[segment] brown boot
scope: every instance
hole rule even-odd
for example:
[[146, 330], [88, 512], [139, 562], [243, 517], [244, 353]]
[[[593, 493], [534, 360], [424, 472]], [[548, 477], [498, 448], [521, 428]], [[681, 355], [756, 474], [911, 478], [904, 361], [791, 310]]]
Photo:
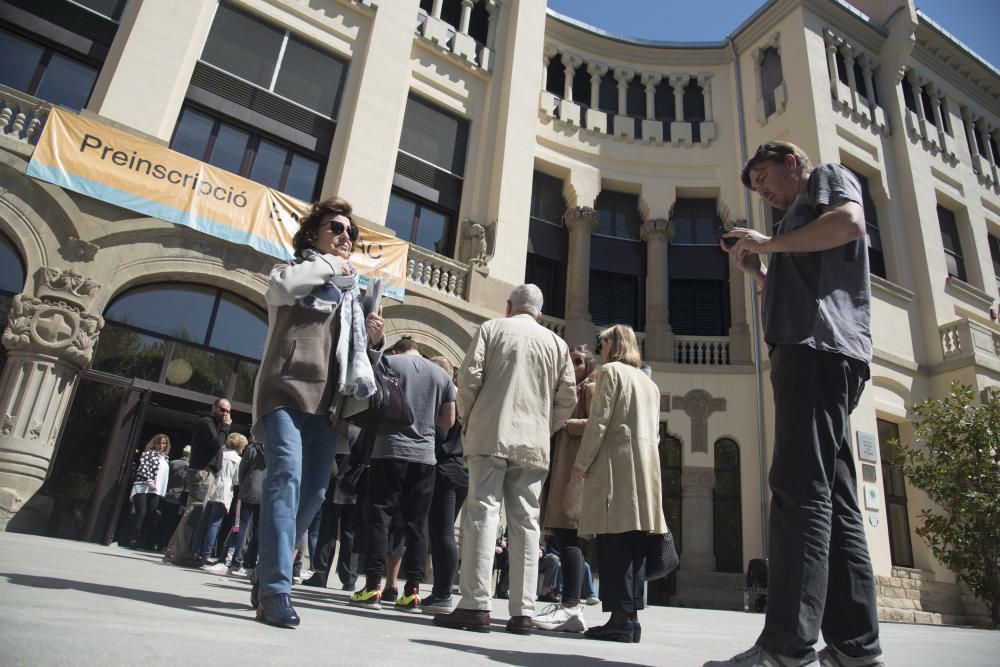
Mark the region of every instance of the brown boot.
[[433, 618], [433, 624], [438, 626], [477, 632], [486, 633], [490, 632], [490, 623], [491, 621], [490, 612], [485, 610], [476, 610], [457, 608], [451, 612], [446, 614], [436, 614]]
[[507, 623], [505, 628], [507, 632], [522, 635], [530, 635], [533, 626], [531, 617], [527, 616], [520, 615], [516, 616], [512, 616]]

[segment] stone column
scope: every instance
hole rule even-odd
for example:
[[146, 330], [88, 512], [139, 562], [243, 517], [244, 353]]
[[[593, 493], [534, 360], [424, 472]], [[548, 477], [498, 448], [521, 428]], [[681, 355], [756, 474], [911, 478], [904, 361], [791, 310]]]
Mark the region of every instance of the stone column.
[[564, 221], [569, 232], [566, 301], [566, 325], [564, 337], [570, 346], [592, 342], [594, 338], [594, 329], [589, 310], [589, 284], [591, 241], [591, 236], [598, 223], [597, 213], [593, 208], [586, 206], [577, 206], [567, 210], [564, 216]]
[[663, 142], [663, 123], [655, 118], [655, 93], [657, 85], [661, 82], [662, 78], [661, 74], [653, 72], [645, 72], [641, 74], [641, 82], [644, 88], [646, 107], [645, 118], [642, 122], [642, 136], [644, 141], [651, 142]]
[[443, 0], [433, 0], [432, 7], [431, 15], [437, 19], [441, 19], [442, 10], [443, 4]]
[[470, 24], [471, 14], [474, 4], [474, 0], [461, 0], [461, 11], [459, 32], [463, 34], [468, 34]]
[[20, 531], [41, 532], [46, 516], [35, 515], [29, 510], [18, 513], [40, 487], [46, 476], [60, 429], [66, 414], [79, 371], [89, 365], [98, 336], [104, 324], [102, 317], [88, 310], [100, 285], [72, 270], [45, 267], [41, 270], [35, 297], [21, 293], [14, 298], [3, 340], [9, 355], [0, 380], [0, 529], [14, 528]]
[[705, 146], [716, 138], [717, 134], [712, 107], [711, 73], [703, 73], [698, 75], [697, 81], [703, 92], [703, 96], [705, 113], [705, 119], [701, 124], [700, 136], [702, 145]]
[[601, 80], [608, 70], [608, 65], [594, 62], [589, 62], [587, 66], [587, 70], [591, 78], [591, 91], [590, 108], [594, 109], [598, 109], [600, 105], [600, 88]]
[[931, 101], [932, 111], [942, 152], [949, 160], [954, 154], [952, 138], [947, 134], [946, 127], [942, 111], [941, 99], [945, 93], [936, 87], [929, 90], [929, 96]]
[[559, 118], [564, 122], [572, 124], [577, 126], [581, 126], [581, 107], [573, 101], [573, 79], [577, 68], [581, 66], [583, 62], [580, 56], [563, 51], [561, 55], [564, 68], [564, 85], [563, 96], [559, 106]]
[[843, 52], [848, 83], [851, 110], [856, 115], [858, 110], [857, 91], [857, 83], [854, 71], [855, 57], [855, 51], [853, 46], [845, 43], [843, 46]]
[[691, 124], [684, 119], [683, 101], [684, 89], [690, 80], [690, 75], [674, 75], [669, 78], [669, 83], [674, 91], [675, 113], [675, 121], [671, 123], [671, 143], [675, 145], [686, 142], [690, 145], [692, 142], [692, 133]]
[[838, 100], [838, 83], [839, 79], [836, 58], [837, 46], [836, 39], [830, 32], [825, 32], [826, 44], [826, 50], [830, 83], [831, 92], [833, 96], [834, 100]]
[[495, 42], [496, 30], [499, 17], [500, 8], [497, 0], [486, 0], [486, 7], [488, 14], [488, 26], [486, 42], [486, 46], [491, 52], [495, 50]]
[[911, 86], [915, 102], [916, 114], [918, 121], [918, 129], [923, 142], [926, 144], [931, 141], [926, 128], [926, 119], [923, 108], [922, 95], [924, 82], [922, 78], [918, 76], [914, 70], [909, 69], [906, 76]]
[[961, 113], [963, 120], [971, 158], [974, 166], [978, 168], [978, 160], [979, 154], [975, 136], [974, 117], [968, 108], [963, 108]]
[[714, 468], [708, 467], [684, 466], [682, 474], [682, 506], [683, 550], [680, 556], [682, 571], [714, 572], [716, 568], [714, 552], [714, 521], [713, 500], [715, 480]]
[[873, 63], [871, 58], [865, 55], [860, 61], [864, 80], [865, 94], [868, 103], [869, 115], [872, 124], [880, 128], [884, 125], [884, 120], [879, 117], [879, 108], [876, 102], [874, 90], [873, 69]]
[[613, 127], [615, 136], [624, 136], [629, 139], [635, 139], [635, 123], [633, 119], [627, 116], [627, 88], [629, 83], [635, 75], [634, 70], [623, 68], [616, 68], [614, 76], [618, 84], [618, 113], [614, 118]]
[[979, 133], [982, 149], [982, 154], [990, 166], [994, 165], [994, 159], [991, 149], [990, 151], [989, 141], [990, 133], [984, 118], [980, 117], [974, 125]]
[[674, 237], [674, 227], [668, 219], [657, 218], [644, 221], [641, 230], [641, 236], [647, 248], [646, 305], [646, 335], [644, 345], [644, 357], [650, 361], [669, 362], [674, 361], [673, 346], [673, 335], [669, 320], [668, 242]]

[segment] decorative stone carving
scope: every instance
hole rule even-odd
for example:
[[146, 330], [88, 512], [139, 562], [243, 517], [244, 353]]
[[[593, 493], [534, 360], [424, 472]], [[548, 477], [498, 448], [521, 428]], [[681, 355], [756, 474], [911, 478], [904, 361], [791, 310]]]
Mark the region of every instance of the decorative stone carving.
[[8, 436], [13, 432], [14, 423], [10, 415], [6, 413], [0, 421], [0, 435]]
[[70, 236], [60, 249], [60, 253], [66, 260], [89, 262], [93, 260], [99, 248], [97, 244], [82, 240], [74, 236]]
[[585, 206], [576, 206], [567, 209], [564, 214], [564, 221], [567, 227], [571, 231], [580, 226], [586, 226], [588, 234], [592, 232], [596, 227], [598, 223], [598, 218], [596, 210], [591, 207]]
[[104, 324], [103, 318], [88, 311], [87, 307], [99, 288], [99, 284], [71, 269], [59, 269], [45, 267], [40, 270], [40, 282], [36, 297], [20, 294], [13, 298], [7, 329], [3, 333], [3, 343], [9, 351], [34, 348], [46, 354], [62, 358], [80, 368], [85, 368], [91, 360], [95, 343]]
[[469, 220], [465, 220], [467, 238], [471, 240], [471, 249], [468, 263], [473, 266], [483, 268], [487, 266], [494, 256], [496, 243], [495, 243], [497, 223], [496, 219], [486, 225]]
[[673, 240], [675, 233], [675, 228], [670, 220], [663, 218], [656, 218], [647, 220], [643, 223], [640, 232], [641, 240], [648, 242], [654, 237], [662, 234], [668, 242]]
[[692, 452], [708, 452], [707, 423], [709, 418], [714, 412], [726, 410], [726, 400], [722, 398], [714, 398], [706, 391], [697, 389], [689, 391], [684, 397], [672, 397], [672, 408], [681, 409], [691, 418], [692, 426], [691, 436]]

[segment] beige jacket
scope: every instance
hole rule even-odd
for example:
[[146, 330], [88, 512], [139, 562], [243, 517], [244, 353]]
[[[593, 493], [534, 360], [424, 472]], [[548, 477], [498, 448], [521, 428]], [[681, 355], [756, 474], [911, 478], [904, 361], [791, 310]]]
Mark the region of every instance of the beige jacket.
[[502, 457], [523, 465], [547, 469], [549, 464], [549, 438], [565, 424], [576, 404], [575, 376], [567, 344], [529, 315], [520, 314], [510, 317], [491, 320], [482, 324], [467, 353], [458, 381], [457, 404], [459, 421], [464, 425], [463, 438], [464, 454]]
[[603, 366], [598, 374], [588, 422], [577, 454], [575, 467], [586, 473], [583, 492], [583, 503], [578, 529], [580, 536], [640, 531], [665, 534], [667, 527], [662, 508], [660, 463], [658, 450], [659, 428], [659, 390], [655, 383], [638, 369], [619, 362], [611, 362]]

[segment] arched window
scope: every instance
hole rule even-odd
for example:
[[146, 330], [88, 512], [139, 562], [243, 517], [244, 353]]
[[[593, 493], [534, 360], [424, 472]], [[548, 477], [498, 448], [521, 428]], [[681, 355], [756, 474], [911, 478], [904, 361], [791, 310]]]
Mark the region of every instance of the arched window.
[[[17, 250], [11, 241], [0, 233], [0, 332], [6, 329], [9, 313], [13, 298], [23, 290], [26, 274], [25, 267]], [[6, 350], [0, 345], [0, 370], [2, 370], [6, 357]]]
[[660, 422], [660, 443], [661, 489], [664, 514], [668, 526], [673, 536], [676, 548], [679, 554], [682, 550], [682, 444], [676, 436], [670, 435], [667, 431], [667, 424]]
[[740, 461], [738, 445], [731, 439], [720, 439], [715, 444], [715, 488], [713, 498], [714, 524], [714, 549], [716, 561], [716, 570], [720, 572], [743, 572], [741, 504]]
[[773, 47], [769, 47], [764, 51], [762, 60], [760, 64], [760, 72], [763, 94], [765, 117], [769, 116], [777, 110], [777, 104], [775, 96], [775, 91], [783, 80], [782, 68], [779, 51]]
[[198, 285], [176, 283], [138, 287], [116, 298], [105, 312], [106, 325], [100, 336], [93, 363], [93, 369], [128, 378], [134, 377], [164, 383], [215, 396], [245, 402], [252, 401], [253, 382], [262, 353], [267, 328], [266, 315], [262, 310], [241, 298], [222, 290]]

